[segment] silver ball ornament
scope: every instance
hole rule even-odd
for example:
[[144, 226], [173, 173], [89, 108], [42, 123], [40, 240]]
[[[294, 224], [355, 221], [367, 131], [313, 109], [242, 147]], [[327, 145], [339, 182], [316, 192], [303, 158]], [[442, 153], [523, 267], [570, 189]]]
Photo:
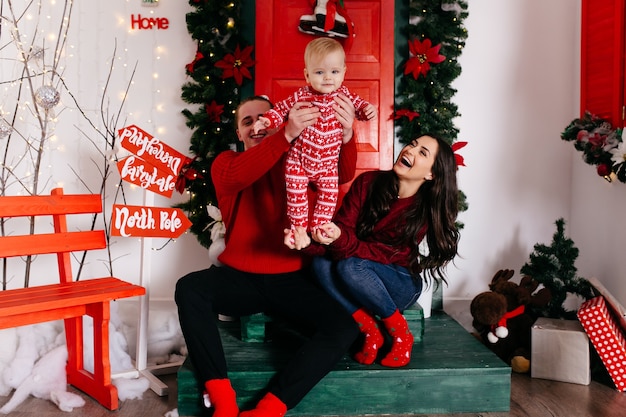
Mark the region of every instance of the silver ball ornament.
[[50, 86], [43, 86], [38, 88], [35, 94], [35, 97], [37, 104], [47, 110], [51, 109], [59, 103], [60, 99], [60, 94], [54, 87]]

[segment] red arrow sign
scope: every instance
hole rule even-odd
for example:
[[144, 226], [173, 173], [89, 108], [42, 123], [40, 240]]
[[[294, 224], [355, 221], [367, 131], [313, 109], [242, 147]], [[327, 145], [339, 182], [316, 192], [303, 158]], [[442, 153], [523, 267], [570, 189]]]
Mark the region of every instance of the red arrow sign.
[[172, 196], [175, 186], [176, 176], [166, 173], [137, 157], [131, 155], [117, 163], [118, 170], [123, 180], [139, 186], [145, 189], [169, 198]]
[[111, 222], [111, 235], [125, 237], [152, 237], [177, 238], [190, 227], [192, 223], [189, 220], [180, 209], [176, 208], [147, 207], [143, 206], [113, 205], [113, 210]]
[[192, 160], [135, 125], [131, 125], [118, 130], [118, 134], [120, 138], [122, 147], [131, 152], [142, 159], [147, 161], [161, 170], [173, 173], [176, 177], [182, 168]]

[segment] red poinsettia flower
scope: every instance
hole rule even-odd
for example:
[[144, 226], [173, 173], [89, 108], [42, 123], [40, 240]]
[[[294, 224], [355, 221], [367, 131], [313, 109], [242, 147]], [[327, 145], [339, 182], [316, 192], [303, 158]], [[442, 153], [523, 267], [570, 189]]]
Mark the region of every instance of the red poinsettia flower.
[[225, 79], [230, 77], [234, 77], [236, 83], [240, 86], [243, 82], [243, 77], [250, 79], [252, 79], [252, 75], [248, 69], [254, 65], [255, 61], [251, 59], [251, 54], [254, 47], [250, 45], [246, 47], [241, 51], [238, 44], [233, 54], [229, 54], [215, 64], [216, 67], [223, 69], [222, 79]]
[[223, 113], [224, 105], [218, 105], [214, 99], [210, 104], [206, 104], [205, 107], [206, 113], [208, 114], [209, 118], [212, 122], [219, 123], [220, 121], [220, 117]]
[[186, 65], [186, 68], [189, 73], [193, 73], [194, 72], [195, 64], [199, 61], [204, 58], [204, 55], [199, 51], [197, 51], [194, 60], [190, 63]]
[[466, 166], [464, 163], [464, 157], [461, 155], [457, 153], [457, 151], [467, 145], [468, 142], [464, 141], [466, 142], [457, 142], [452, 144], [451, 147], [454, 153], [455, 159], [457, 166], [457, 167], [462, 166]]
[[436, 64], [444, 61], [446, 57], [438, 53], [442, 45], [440, 44], [433, 47], [431, 40], [427, 38], [422, 42], [417, 39], [409, 42], [409, 51], [411, 56], [405, 65], [404, 75], [411, 73], [416, 80], [420, 75], [426, 76], [430, 69], [430, 63]]
[[419, 117], [419, 113], [406, 109], [400, 109], [396, 111], [391, 115], [390, 119], [398, 120], [402, 117], [406, 117], [410, 119], [408, 120], [411, 121], [416, 117]]

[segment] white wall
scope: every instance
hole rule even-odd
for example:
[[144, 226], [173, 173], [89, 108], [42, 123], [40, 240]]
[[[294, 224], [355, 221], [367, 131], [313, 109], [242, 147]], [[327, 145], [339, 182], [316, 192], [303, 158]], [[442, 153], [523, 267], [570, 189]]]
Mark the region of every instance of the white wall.
[[[560, 140], [560, 132], [578, 114], [579, 74], [580, 0], [509, 0], [504, 2], [469, 0], [469, 16], [465, 22], [469, 35], [461, 60], [463, 72], [454, 85], [458, 92], [454, 100], [459, 106], [459, 139], [470, 142], [462, 151], [468, 165], [459, 170], [460, 186], [467, 195], [470, 209], [460, 215], [465, 227], [462, 233], [459, 258], [449, 272], [450, 285], [445, 291], [445, 297], [467, 299], [484, 290], [495, 271], [501, 268], [520, 270], [537, 242], [550, 244], [557, 218], [562, 217], [567, 221], [566, 230], [581, 252], [577, 265], [582, 276], [598, 276], [619, 300], [626, 301], [626, 284], [619, 279], [620, 266], [624, 263], [618, 248], [623, 247], [626, 239], [619, 231], [624, 222], [619, 215], [626, 196], [624, 183], [608, 184], [595, 175], [593, 168], [583, 163], [570, 144]], [[180, 112], [187, 104], [180, 99], [180, 87], [185, 82], [184, 65], [193, 59], [195, 46], [188, 34], [185, 22], [186, 2], [161, 1], [157, 8], [142, 7], [139, 1], [112, 0], [108, 2], [75, 2], [64, 75], [82, 107], [97, 115], [111, 58], [116, 61], [108, 98], [111, 109], [120, 109], [119, 95], [131, 78], [133, 66], [137, 63], [137, 70], [118, 127], [136, 124], [182, 152], [187, 152], [190, 133]], [[206, 252], [189, 233], [159, 250], [167, 242], [163, 239], [152, 239], [143, 253], [139, 239], [118, 239], [112, 247], [118, 257], [114, 265], [116, 273], [137, 281], [142, 269], [151, 276], [151, 298], [171, 298], [176, 279], [189, 271], [209, 265]], [[73, 191], [84, 191], [84, 187], [60, 160], [80, 161], [81, 174], [92, 187], [99, 184], [98, 174], [88, 158], [98, 158], [92, 146], [77, 134], [76, 125], [87, 128], [65, 92], [60, 107], [57, 135], [65, 150], [51, 149], [53, 162], [47, 170], [52, 186], [62, 178], [65, 187]], [[168, 17], [171, 26], [166, 30], [128, 31], [130, 14], [146, 15]], [[146, 195], [141, 190], [126, 186], [129, 204], [153, 203], [158, 206], [170, 206], [174, 201]], [[13, 70], [4, 61], [0, 67], [2, 80]], [[113, 56], [114, 40], [118, 52]], [[142, 253], [147, 261], [141, 264]]]
[[560, 139], [560, 132], [578, 113], [579, 1], [563, 0], [556, 1], [526, 0], [495, 2], [484, 0], [469, 0], [468, 35], [466, 47], [460, 59], [462, 73], [455, 84], [458, 94], [460, 139], [470, 143], [460, 151], [465, 155], [467, 166], [459, 170], [460, 187], [467, 195], [470, 209], [460, 216], [466, 227], [462, 232], [460, 251], [462, 258], [456, 262], [458, 269], [451, 273], [451, 285], [445, 292], [445, 297], [471, 298], [477, 292], [485, 290], [495, 271], [502, 268], [519, 270], [528, 259], [535, 243], [550, 243], [557, 218], [562, 217], [567, 221], [566, 232], [570, 232], [572, 148]]

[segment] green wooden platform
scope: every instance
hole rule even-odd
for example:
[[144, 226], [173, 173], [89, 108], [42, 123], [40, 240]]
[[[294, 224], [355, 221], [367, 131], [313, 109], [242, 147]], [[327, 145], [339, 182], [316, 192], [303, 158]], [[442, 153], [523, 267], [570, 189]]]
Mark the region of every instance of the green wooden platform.
[[[408, 317], [412, 332], [422, 339], [414, 345], [411, 362], [407, 367], [396, 369], [387, 368], [376, 364], [369, 366], [360, 365], [347, 356], [293, 409], [288, 412], [288, 416], [333, 416], [401, 414], [427, 414], [471, 412], [507, 412], [510, 407], [510, 368], [450, 317], [441, 311], [434, 311], [430, 318]], [[267, 337], [271, 340], [263, 343], [242, 342], [238, 321], [222, 324], [222, 336], [229, 366], [229, 374], [242, 409], [252, 408], [272, 375], [284, 364], [285, 358], [301, 341], [301, 335], [278, 323], [267, 323]], [[195, 380], [192, 366], [187, 360], [178, 373], [178, 412], [181, 417], [210, 415], [201, 404], [201, 390]]]

